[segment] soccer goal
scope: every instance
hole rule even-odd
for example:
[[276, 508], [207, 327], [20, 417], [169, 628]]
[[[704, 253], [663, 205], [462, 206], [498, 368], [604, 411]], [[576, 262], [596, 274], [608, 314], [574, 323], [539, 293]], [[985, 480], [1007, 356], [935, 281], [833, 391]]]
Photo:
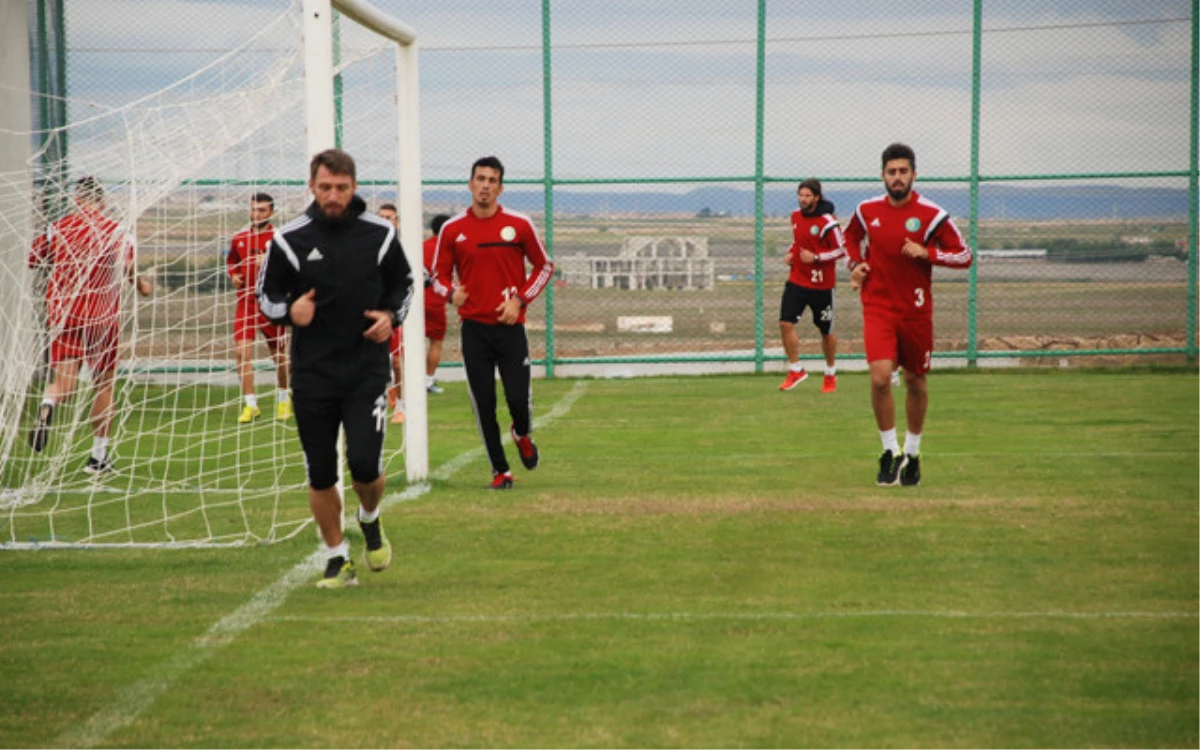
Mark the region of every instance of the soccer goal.
[[[51, 131], [29, 132], [1, 121], [7, 159], [0, 163], [0, 289], [0, 356], [0, 547], [100, 545], [193, 546], [273, 542], [299, 534], [310, 523], [304, 466], [293, 418], [277, 416], [276, 367], [261, 337], [254, 342], [254, 390], [261, 414], [247, 424], [237, 421], [244, 401], [236, 371], [233, 326], [236, 299], [225, 264], [232, 236], [249, 224], [250, 196], [265, 192], [274, 198], [276, 228], [302, 211], [309, 201], [306, 185], [309, 157], [336, 144], [357, 158], [361, 189], [372, 211], [384, 202], [398, 203], [403, 243], [413, 269], [421, 269], [422, 217], [418, 122], [416, 34], [408, 27], [360, 0], [296, 0], [238, 47], [171, 85], [120, 106], [104, 109], [68, 98], [67, 124]], [[30, 430], [51, 376], [49, 349], [56, 332], [46, 323], [46, 271], [26, 266], [29, 249], [53, 222], [72, 210], [76, 183], [85, 174], [103, 185], [104, 213], [135, 246], [132, 263], [154, 286], [147, 298], [119, 278], [121, 331], [108, 450], [112, 468], [94, 474], [83, 470], [93, 449], [93, 373], [84, 365], [73, 393], [56, 407], [41, 451], [33, 449]], [[415, 304], [406, 325], [405, 382], [421, 384], [406, 391], [405, 429], [389, 428], [384, 465], [390, 483], [424, 481], [428, 474], [422, 306]], [[11, 143], [38, 143], [21, 163], [13, 163]], [[59, 161], [46, 157], [66, 143]]]

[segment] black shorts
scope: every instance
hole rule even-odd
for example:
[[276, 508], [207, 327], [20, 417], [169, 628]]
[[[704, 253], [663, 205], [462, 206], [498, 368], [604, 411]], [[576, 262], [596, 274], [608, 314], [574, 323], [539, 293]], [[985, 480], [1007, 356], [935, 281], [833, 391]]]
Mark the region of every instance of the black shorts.
[[340, 472], [337, 454], [338, 427], [344, 427], [346, 435], [346, 457], [353, 480], [360, 483], [371, 483], [383, 473], [382, 449], [388, 421], [386, 390], [375, 383], [366, 383], [345, 394], [336, 396], [307, 396], [298, 392], [293, 394], [293, 403], [298, 435], [304, 452], [309, 485], [318, 491], [336, 485]]
[[834, 289], [825, 290], [808, 288], [797, 285], [790, 281], [786, 283], [781, 303], [780, 322], [798, 323], [806, 308], [811, 309], [813, 323], [823, 336], [829, 335], [832, 331], [834, 319]]

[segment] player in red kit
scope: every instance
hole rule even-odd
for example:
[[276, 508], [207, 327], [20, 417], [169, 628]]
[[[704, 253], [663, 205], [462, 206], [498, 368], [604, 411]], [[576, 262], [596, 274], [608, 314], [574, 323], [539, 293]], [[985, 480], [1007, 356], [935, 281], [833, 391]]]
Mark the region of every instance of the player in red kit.
[[288, 389], [289, 378], [287, 352], [286, 328], [271, 323], [260, 311], [256, 295], [258, 272], [274, 232], [271, 220], [274, 213], [274, 199], [268, 194], [260, 192], [250, 198], [250, 225], [233, 236], [227, 258], [227, 272], [237, 293], [237, 299], [234, 323], [235, 356], [244, 404], [238, 419], [239, 424], [250, 423], [260, 415], [254, 386], [253, 363], [253, 345], [258, 332], [262, 333], [276, 366], [277, 395], [276, 400], [276, 415], [278, 419], [288, 419], [292, 412]]
[[[425, 288], [424, 306], [425, 336], [427, 340], [426, 361], [426, 389], [429, 394], [441, 394], [444, 390], [436, 383], [436, 372], [439, 365], [447, 327], [446, 299], [435, 291], [430, 285]], [[438, 237], [441, 229], [450, 217], [444, 214], [438, 214], [431, 218], [430, 225], [432, 235], [425, 240], [423, 247], [425, 270], [431, 279], [434, 274], [433, 264], [436, 254]]]
[[[916, 176], [915, 153], [905, 144], [893, 143], [882, 153], [882, 177], [887, 193], [859, 204], [845, 231], [852, 287], [861, 290], [864, 321], [864, 340], [871, 381], [871, 400], [883, 447], [877, 481], [880, 486], [920, 484], [920, 444], [928, 402], [926, 375], [930, 368], [933, 345], [932, 265], [968, 269], [974, 256], [947, 212], [911, 189]], [[907, 389], [906, 407], [907, 427], [904, 450], [901, 454], [895, 430], [895, 408], [890, 384], [894, 365], [901, 365]]]
[[[388, 389], [388, 407], [392, 413], [389, 421], [393, 424], [403, 424], [405, 420], [403, 395], [403, 367], [402, 363], [403, 343], [403, 334], [401, 326], [393, 329], [389, 343], [389, 353], [392, 375], [392, 381]], [[399, 232], [399, 219], [397, 207], [392, 203], [383, 203], [378, 210], [378, 215], [387, 221]]]
[[823, 198], [821, 182], [812, 177], [799, 183], [797, 194], [800, 209], [791, 215], [794, 240], [784, 259], [791, 269], [781, 302], [780, 325], [782, 340], [789, 363], [788, 373], [779, 390], [791, 390], [808, 377], [799, 358], [800, 341], [795, 328], [806, 307], [811, 310], [813, 324], [821, 334], [821, 344], [825, 365], [822, 392], [834, 392], [836, 388], [836, 357], [837, 339], [833, 332], [834, 314], [834, 288], [836, 284], [836, 261], [846, 253], [841, 229], [833, 213], [834, 205]]
[[150, 296], [152, 289], [149, 279], [136, 275], [134, 263], [134, 242], [116, 222], [104, 215], [105, 199], [103, 186], [91, 176], [77, 180], [75, 190], [76, 211], [53, 223], [34, 242], [28, 261], [30, 267], [49, 270], [46, 292], [47, 312], [53, 380], [47, 387], [29, 438], [32, 449], [39, 452], [46, 447], [55, 407], [72, 393], [83, 361], [92, 369], [94, 398], [91, 413], [93, 448], [84, 470], [92, 474], [110, 470], [109, 442], [113, 413], [114, 377], [118, 359], [120, 284], [122, 277], [135, 284], [140, 295]]
[[[526, 306], [539, 295], [551, 278], [554, 268], [529, 217], [504, 208], [497, 202], [503, 191], [504, 167], [497, 157], [491, 156], [478, 159], [472, 167], [469, 185], [473, 205], [445, 223], [440, 233], [433, 264], [436, 274], [433, 288], [444, 299], [448, 297], [457, 308], [461, 319], [462, 352], [471, 401], [492, 469], [491, 489], [510, 489], [513, 483], [496, 418], [495, 371], [499, 371], [512, 424], [509, 429], [523, 465], [530, 471], [538, 466], [540, 454], [530, 436], [532, 429], [531, 361], [524, 322]], [[451, 285], [451, 270], [457, 274], [459, 286]], [[532, 273], [525, 275], [526, 261], [532, 266]]]

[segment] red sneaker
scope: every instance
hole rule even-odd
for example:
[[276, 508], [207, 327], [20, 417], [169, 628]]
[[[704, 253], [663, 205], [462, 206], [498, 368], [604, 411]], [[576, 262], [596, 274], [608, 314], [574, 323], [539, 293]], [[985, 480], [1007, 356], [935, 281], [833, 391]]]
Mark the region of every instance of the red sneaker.
[[495, 490], [507, 490], [513, 488], [514, 479], [511, 472], [504, 472], [495, 475], [488, 489]]
[[529, 436], [520, 437], [515, 433], [515, 429], [510, 424], [510, 433], [512, 438], [518, 449], [520, 458], [524, 466], [528, 471], [537, 468], [540, 458], [538, 449], [536, 445]]
[[836, 391], [837, 387], [836, 375], [824, 375], [821, 392], [826, 393], [831, 393]]
[[788, 391], [793, 389], [807, 378], [808, 374], [806, 370], [802, 369], [799, 371], [788, 371], [785, 381], [779, 386], [779, 390]]

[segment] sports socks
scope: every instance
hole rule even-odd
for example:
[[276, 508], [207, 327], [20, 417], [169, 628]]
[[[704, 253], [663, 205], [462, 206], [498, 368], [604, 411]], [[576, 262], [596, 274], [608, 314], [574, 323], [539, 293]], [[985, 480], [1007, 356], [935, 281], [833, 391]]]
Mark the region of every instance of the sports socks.
[[906, 436], [905, 441], [904, 451], [907, 455], [914, 456], [919, 456], [921, 438], [921, 434], [909, 432]]
[[96, 461], [101, 462], [105, 460], [107, 456], [109, 441], [109, 437], [94, 437], [91, 455]]
[[792, 372], [800, 372], [805, 369], [802, 362], [798, 360], [798, 362], [790, 363], [788, 369]]
[[349, 545], [344, 539], [343, 542], [335, 547], [326, 547], [327, 559], [332, 559], [340, 557], [346, 560], [350, 560]]
[[890, 450], [894, 455], [899, 455], [900, 449], [895, 428], [884, 431], [879, 431], [884, 452]]
[[827, 376], [836, 376], [836, 366], [830, 366], [826, 365], [824, 373]]
[[244, 401], [246, 406], [253, 408], [257, 408], [257, 398], [256, 394], [249, 394], [244, 396]]
[[380, 508], [377, 506], [374, 511], [368, 513], [360, 506], [357, 514], [358, 520], [362, 523], [371, 523], [377, 521], [380, 515]]
[[288, 389], [277, 389], [277, 394], [276, 399], [278, 403], [283, 403], [288, 402], [290, 397]]

